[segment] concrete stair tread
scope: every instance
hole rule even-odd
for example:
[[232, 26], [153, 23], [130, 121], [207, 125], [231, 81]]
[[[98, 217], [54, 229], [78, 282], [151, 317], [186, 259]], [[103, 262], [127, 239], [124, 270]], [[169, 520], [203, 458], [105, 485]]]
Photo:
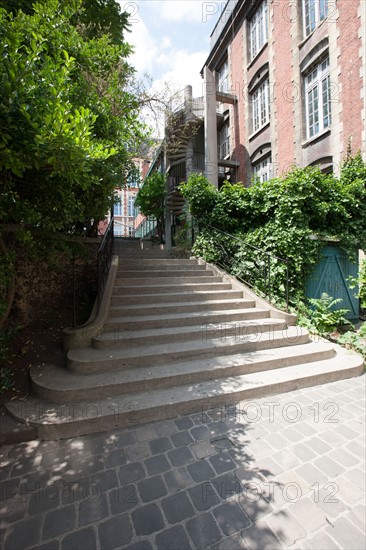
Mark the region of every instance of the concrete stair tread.
[[110, 311], [116, 311], [128, 309], [128, 311], [138, 311], [143, 310], [147, 312], [150, 310], [154, 310], [154, 308], [189, 307], [191, 306], [194, 307], [206, 306], [208, 304], [212, 305], [212, 310], [215, 310], [215, 306], [222, 305], [227, 305], [229, 310], [229, 306], [242, 304], [243, 309], [247, 309], [255, 307], [255, 301], [243, 298], [238, 298], [234, 299], [223, 299], [217, 300], [195, 301], [191, 302], [187, 301], [183, 302], [177, 302], [161, 303], [157, 302], [153, 304], [147, 304], [123, 305], [118, 305], [110, 306]]
[[229, 310], [217, 310], [198, 312], [180, 313], [170, 314], [148, 315], [112, 317], [108, 317], [108, 322], [114, 323], [117, 322], [128, 322], [132, 323], [138, 321], [140, 322], [153, 320], [157, 319], [164, 320], [172, 320], [176, 318], [182, 319], [193, 318], [202, 318], [204, 323], [205, 318], [213, 314], [221, 315], [226, 318], [229, 318], [231, 314], [240, 314], [245, 315], [248, 311], [252, 312], [254, 311], [257, 313], [268, 313], [268, 310], [260, 308], [248, 308]]
[[216, 356], [214, 359], [210, 358], [196, 359], [188, 361], [178, 361], [173, 364], [152, 365], [145, 367], [111, 371], [107, 378], [103, 372], [85, 375], [52, 365], [39, 365], [31, 367], [31, 379], [37, 386], [59, 392], [70, 390], [84, 390], [88, 392], [94, 388], [101, 388], [113, 386], [117, 384], [128, 384], [132, 382], [142, 383], [154, 380], [161, 381], [168, 377], [174, 380], [184, 375], [200, 374], [209, 373], [204, 379], [220, 377], [225, 372], [237, 367], [254, 372], [267, 368], [269, 363], [278, 362], [273, 368], [283, 368], [289, 361], [294, 364], [311, 362], [315, 360], [327, 360], [335, 355], [334, 347], [329, 342], [317, 343], [310, 342], [306, 344], [240, 353], [230, 355]]
[[118, 279], [133, 277], [139, 278], [174, 277], [189, 277], [214, 276], [212, 271], [207, 270], [199, 266], [199, 269], [190, 269], [184, 268], [173, 270], [175, 269], [168, 269], [164, 270], [160, 269], [133, 270], [128, 270], [118, 271], [116, 277]]
[[[189, 292], [194, 291], [198, 291], [203, 287], [211, 292], [214, 290], [228, 290], [232, 289], [232, 285], [229, 283], [218, 282], [194, 283], [177, 284], [171, 283], [167, 284], [164, 280], [164, 287], [160, 284], [156, 284], [146, 285], [142, 288], [139, 284], [126, 286], [125, 285], [115, 284], [114, 287], [115, 292], [118, 292], [118, 290], [129, 290], [138, 292], [139, 296], [142, 292], [152, 290], [150, 291], [157, 295], [160, 294], [164, 294], [167, 292], [171, 292], [174, 288], [174, 291], [185, 291]], [[119, 296], [121, 294], [114, 294]]]
[[55, 404], [36, 398], [31, 398], [25, 402], [14, 401], [7, 404], [8, 409], [16, 418], [37, 426], [40, 438], [47, 439], [75, 436], [85, 433], [93, 433], [116, 427], [124, 427], [141, 422], [173, 417], [182, 414], [207, 409], [219, 404], [232, 404], [247, 399], [289, 391], [302, 387], [312, 386], [317, 383], [323, 383], [348, 378], [362, 373], [363, 361], [360, 356], [346, 350], [337, 351], [337, 356], [332, 360], [303, 364], [294, 366], [208, 381], [203, 384], [193, 384], [157, 390], [151, 390], [128, 395], [115, 396], [88, 403], [77, 401], [71, 407], [69, 403]]
[[[121, 331], [120, 335], [127, 344], [130, 339], [138, 338], [143, 340], [149, 337], [156, 337], [163, 336], [167, 339], [172, 336], [178, 334], [197, 335], [201, 336], [204, 334], [202, 324], [183, 327], [171, 327], [151, 329], [135, 329], [132, 327], [125, 331]], [[233, 330], [236, 331], [252, 326], [255, 328], [275, 327], [285, 325], [285, 321], [281, 318], [267, 318], [252, 320], [242, 320], [239, 328], [238, 326], [238, 322], [227, 322], [223, 328], [218, 327], [217, 331], [218, 335], [217, 337], [220, 338], [220, 330], [223, 338]], [[118, 342], [118, 333], [112, 331], [110, 332], [104, 332], [93, 339], [94, 341], [107, 342]], [[208, 328], [208, 333], [211, 331]], [[213, 326], [213, 332], [215, 329]]]
[[139, 285], [143, 284], [147, 286], [155, 286], [159, 284], [175, 284], [194, 283], [198, 284], [209, 283], [222, 283], [222, 277], [211, 275], [210, 276], [208, 271], [204, 275], [200, 275], [184, 276], [180, 275], [159, 277], [154, 277], [150, 275], [149, 277], [142, 277], [138, 278], [134, 276], [133, 278], [123, 277], [117, 277], [116, 280], [115, 286], [127, 286], [131, 285], [136, 286], [136, 282], [138, 279]]
[[97, 364], [104, 361], [127, 361], [136, 358], [140, 360], [159, 356], [162, 357], [172, 354], [174, 356], [184, 353], [198, 353], [207, 350], [218, 351], [224, 348], [231, 348], [235, 346], [242, 346], [244, 351], [246, 346], [258, 343], [257, 349], [261, 349], [270, 343], [275, 347], [280, 347], [281, 343], [289, 345], [294, 345], [303, 338], [308, 338], [308, 331], [300, 327], [289, 327], [280, 331], [265, 332], [260, 334], [259, 339], [254, 340], [250, 334], [248, 339], [242, 338], [238, 342], [236, 338], [228, 338], [223, 341], [221, 338], [210, 338], [205, 341], [196, 341], [178, 342], [159, 344], [153, 344], [143, 347], [138, 345], [125, 348], [108, 349], [104, 350], [92, 348], [71, 349], [67, 355], [69, 363], [75, 362], [88, 365]]

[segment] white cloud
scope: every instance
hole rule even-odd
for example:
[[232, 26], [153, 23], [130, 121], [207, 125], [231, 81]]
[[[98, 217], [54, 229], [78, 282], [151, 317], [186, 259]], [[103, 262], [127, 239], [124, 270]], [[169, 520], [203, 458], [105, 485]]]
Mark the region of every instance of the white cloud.
[[203, 5], [205, 2], [198, 0], [167, 0], [163, 1], [155, 1], [153, 2], [155, 9], [159, 10], [160, 16], [167, 21], [189, 21], [198, 23], [202, 21], [202, 15]]
[[129, 43], [134, 46], [134, 52], [130, 59], [131, 64], [134, 66], [139, 73], [149, 73], [154, 62], [159, 53], [159, 45], [155, 37], [151, 35], [141, 17], [138, 22], [133, 25], [133, 30], [126, 38]]
[[179, 50], [173, 50], [168, 54], [164, 52], [160, 54], [158, 60], [160, 64], [167, 68], [165, 71], [156, 83], [157, 86], [161, 85], [165, 82], [170, 82], [175, 89], [183, 89], [185, 85], [192, 85], [193, 89], [193, 96], [202, 96], [202, 89], [203, 81], [199, 73], [204, 63], [207, 53], [204, 51], [199, 51], [192, 53], [182, 49]]

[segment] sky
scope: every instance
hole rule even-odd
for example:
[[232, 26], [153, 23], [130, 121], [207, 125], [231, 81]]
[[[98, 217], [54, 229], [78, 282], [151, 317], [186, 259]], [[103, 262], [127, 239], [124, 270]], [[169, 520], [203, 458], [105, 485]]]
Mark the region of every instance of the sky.
[[130, 13], [130, 21], [132, 25], [132, 33], [126, 33], [126, 40], [134, 46], [135, 52], [130, 58], [130, 62], [137, 69], [139, 78], [148, 73], [153, 79], [155, 87], [163, 86], [165, 82], [169, 82], [174, 90], [183, 89], [185, 85], [189, 84], [193, 85], [193, 96], [202, 96], [203, 81], [200, 75], [200, 71], [204, 64], [209, 52], [209, 45], [210, 35], [219, 17], [219, 12], [227, 2], [192, 0], [142, 0], [132, 1], [118, 0], [123, 10]]

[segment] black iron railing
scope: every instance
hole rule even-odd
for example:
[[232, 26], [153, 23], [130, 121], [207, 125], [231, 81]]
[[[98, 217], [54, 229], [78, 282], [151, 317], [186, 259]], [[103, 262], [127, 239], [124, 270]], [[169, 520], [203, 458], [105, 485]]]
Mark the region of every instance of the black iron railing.
[[278, 256], [254, 245], [248, 243], [237, 237], [212, 227], [205, 227], [213, 243], [211, 253], [212, 257], [211, 262], [220, 267], [255, 290], [260, 295], [272, 302], [278, 302], [278, 300], [286, 304], [286, 310], [288, 310], [289, 302], [289, 260]]
[[114, 240], [114, 216], [112, 215], [106, 231], [103, 236], [102, 240], [97, 253], [97, 311], [99, 312], [100, 307], [103, 294], [106, 284], [112, 260]]

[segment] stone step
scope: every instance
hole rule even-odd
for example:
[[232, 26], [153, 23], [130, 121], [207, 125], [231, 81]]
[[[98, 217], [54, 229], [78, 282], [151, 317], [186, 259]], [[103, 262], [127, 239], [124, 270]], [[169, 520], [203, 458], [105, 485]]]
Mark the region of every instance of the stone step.
[[139, 262], [124, 263], [123, 260], [117, 271], [117, 276], [123, 275], [132, 271], [140, 272], [161, 271], [165, 272], [166, 271], [180, 272], [182, 270], [192, 271], [196, 274], [196, 271], [202, 271], [207, 274], [208, 270], [207, 270], [200, 265], [193, 263], [188, 264], [184, 263], [171, 264], [171, 263], [164, 264], [158, 263], [155, 260], [152, 264], [146, 263], [142, 264]]
[[122, 295], [114, 294], [111, 299], [111, 306], [124, 305], [129, 305], [148, 304], [180, 302], [189, 301], [187, 302], [199, 301], [237, 299], [243, 298], [243, 291], [227, 290], [219, 291], [185, 291], [178, 293], [174, 292], [168, 293], [169, 292], [157, 294], [157, 293], [140, 295], [134, 294]]
[[192, 340], [206, 340], [216, 338], [223, 340], [233, 337], [237, 339], [242, 338], [247, 335], [256, 335], [266, 331], [282, 330], [286, 328], [286, 321], [282, 319], [269, 318], [251, 320], [249, 321], [240, 321], [232, 323], [197, 325], [185, 327], [168, 327], [160, 329], [137, 330], [132, 323], [128, 329], [102, 333], [93, 339], [93, 347], [100, 349], [107, 349], [112, 348], [117, 349], [132, 345], [145, 345], [170, 342], [168, 343]]
[[130, 330], [131, 326], [135, 330], [145, 329], [190, 326], [200, 324], [205, 327], [209, 324], [221, 324], [239, 321], [258, 319], [269, 317], [269, 313], [268, 309], [254, 308], [217, 311], [210, 311], [154, 315], [147, 316], [143, 315], [139, 316], [126, 316], [113, 318], [113, 317], [108, 318], [104, 325], [104, 330], [108, 332], [119, 330]]
[[175, 268], [175, 266], [192, 266], [199, 265], [197, 259], [192, 259], [182, 258], [178, 259], [170, 258], [162, 259], [164, 258], [140, 258], [137, 260], [131, 259], [127, 259], [122, 256], [119, 266], [122, 270], [126, 265], [128, 267], [135, 266], [139, 269], [143, 269], [150, 268], [150, 266], [169, 266]]
[[213, 272], [209, 270], [204, 269], [200, 266], [194, 266], [198, 269], [169, 269], [171, 268], [155, 270], [151, 269], [145, 270], [119, 270], [116, 277], [117, 279], [130, 278], [139, 278], [137, 279], [146, 278], [159, 278], [172, 277], [181, 278], [188, 277], [208, 277], [213, 276]]
[[172, 276], [160, 276], [142, 277], [138, 278], [132, 275], [131, 278], [116, 277], [115, 286], [136, 286], [136, 284], [143, 286], [153, 286], [171, 284], [179, 285], [182, 284], [192, 284], [196, 283], [200, 284], [205, 283], [218, 283], [222, 282], [222, 278], [218, 276], [214, 276], [212, 272], [206, 271], [205, 274], [192, 276], [178, 276], [180, 275]]
[[160, 284], [154, 284], [142, 286], [136, 283], [127, 286], [115, 285], [113, 291], [115, 295], [129, 295], [137, 293], [140, 295], [143, 294], [149, 294], [160, 295], [168, 293], [182, 292], [212, 291], [231, 290], [233, 286], [229, 283], [217, 282], [176, 284], [172, 283], [168, 284], [164, 280], [164, 286]]
[[87, 374], [99, 372], [105, 372], [109, 375], [112, 369], [119, 370], [134, 367], [142, 367], [147, 365], [153, 367], [157, 365], [191, 358], [196, 360], [203, 357], [214, 357], [218, 355], [227, 355], [238, 353], [252, 352], [265, 349], [272, 349], [284, 346], [300, 345], [309, 342], [308, 331], [299, 327], [290, 327], [280, 331], [269, 331], [254, 335], [248, 335], [242, 338], [229, 338], [223, 341], [216, 338], [201, 340], [150, 345], [144, 347], [140, 346], [106, 350], [93, 348], [73, 349], [68, 352], [67, 359], [68, 368], [72, 371]]
[[61, 403], [69, 401], [102, 399], [111, 396], [190, 384], [197, 384], [204, 381], [276, 369], [330, 359], [336, 355], [333, 346], [328, 343], [317, 344], [309, 343], [308, 344], [265, 350], [260, 350], [253, 356], [252, 352], [220, 356], [213, 358], [178, 362], [160, 365], [113, 371], [106, 378], [105, 373], [91, 374], [87, 376], [51, 365], [38, 365], [31, 368], [31, 379], [38, 395], [46, 400]]
[[40, 398], [30, 398], [24, 401], [10, 401], [6, 406], [9, 412], [17, 419], [37, 427], [39, 438], [46, 440], [73, 437], [85, 434], [121, 428], [145, 422], [174, 417], [181, 414], [205, 411], [218, 406], [223, 408], [244, 400], [250, 400], [315, 385], [348, 378], [362, 374], [363, 370], [363, 361], [361, 357], [337, 346], [337, 355], [331, 359], [286, 367], [207, 381], [203, 384], [191, 384], [154, 390], [143, 391], [130, 395], [125, 394], [92, 401], [79, 401], [60, 404], [45, 401]]
[[155, 315], [175, 313], [189, 313], [187, 312], [199, 313], [205, 311], [209, 311], [230, 310], [255, 308], [255, 301], [242, 299], [238, 300], [231, 300], [220, 300], [185, 302], [176, 302], [161, 304], [157, 303], [153, 304], [142, 304], [122, 306], [111, 306], [109, 309], [109, 317], [120, 317], [126, 315], [146, 316], [151, 314]]

